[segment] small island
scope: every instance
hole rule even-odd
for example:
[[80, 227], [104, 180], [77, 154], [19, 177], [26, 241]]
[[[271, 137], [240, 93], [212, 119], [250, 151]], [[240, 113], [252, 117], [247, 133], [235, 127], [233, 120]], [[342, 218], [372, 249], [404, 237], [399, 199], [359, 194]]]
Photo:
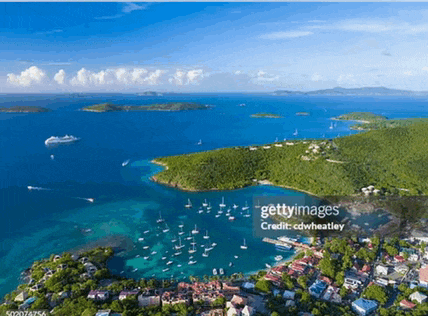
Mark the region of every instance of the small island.
[[13, 106], [8, 108], [2, 107], [0, 107], [0, 112], [7, 113], [42, 113], [52, 111], [49, 109], [37, 106]]
[[271, 113], [255, 113], [257, 114], [252, 114], [251, 117], [256, 118], [281, 118], [283, 117], [277, 114]]
[[170, 103], [157, 104], [145, 105], [117, 105], [110, 103], [103, 103], [85, 107], [81, 109], [82, 111], [95, 112], [117, 112], [140, 111], [177, 111], [200, 110], [204, 110], [209, 108], [208, 106], [196, 103], [184, 102], [172, 102]]
[[296, 116], [308, 116], [311, 114], [308, 112], [296, 112]]
[[161, 96], [164, 95], [155, 91], [145, 91], [147, 92], [138, 93], [139, 96]]

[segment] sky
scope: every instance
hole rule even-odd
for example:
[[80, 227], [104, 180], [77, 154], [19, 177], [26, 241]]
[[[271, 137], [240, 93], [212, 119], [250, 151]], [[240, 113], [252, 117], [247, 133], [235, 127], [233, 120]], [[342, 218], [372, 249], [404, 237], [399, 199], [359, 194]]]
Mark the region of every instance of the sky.
[[306, 91], [336, 87], [355, 88], [367, 86], [382, 86], [390, 88], [414, 90], [428, 90], [428, 3], [181, 3], [0, 3], [0, 93], [88, 92], [140, 92], [145, 91], [180, 92], [267, 92], [280, 89]]

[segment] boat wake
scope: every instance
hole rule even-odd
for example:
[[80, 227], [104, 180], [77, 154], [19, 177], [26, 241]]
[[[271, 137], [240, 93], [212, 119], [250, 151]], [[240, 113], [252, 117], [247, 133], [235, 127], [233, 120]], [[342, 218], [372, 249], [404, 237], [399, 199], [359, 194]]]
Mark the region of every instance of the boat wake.
[[42, 191], [40, 190], [52, 191], [52, 189], [39, 187], [29, 186], [27, 186], [28, 190], [35, 190]]
[[[37, 191], [54, 191], [53, 189], [40, 187], [31, 186], [27, 186], [27, 189], [30, 191], [34, 190]], [[92, 203], [96, 200], [94, 198], [76, 197], [69, 196], [69, 198], [77, 199], [81, 200], [85, 200], [91, 203]]]

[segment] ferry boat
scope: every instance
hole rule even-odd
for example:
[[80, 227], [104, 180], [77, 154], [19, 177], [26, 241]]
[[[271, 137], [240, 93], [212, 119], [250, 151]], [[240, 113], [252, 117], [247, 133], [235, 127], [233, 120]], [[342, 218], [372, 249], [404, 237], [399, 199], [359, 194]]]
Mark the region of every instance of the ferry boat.
[[206, 198], [202, 204], [203, 207], [207, 207], [208, 205]]
[[127, 166], [129, 164], [130, 160], [129, 159], [125, 161], [122, 163], [123, 168], [124, 167]]
[[51, 137], [45, 140], [45, 145], [63, 144], [70, 143], [77, 141], [80, 139], [72, 135], [66, 135], [63, 137], [51, 136]]
[[188, 203], [184, 206], [187, 208], [192, 208], [192, 204], [190, 200], [191, 199], [188, 199]]
[[224, 202], [224, 197], [222, 197], [222, 203], [219, 204], [220, 208], [226, 207], [226, 204]]
[[194, 230], [192, 230], [192, 234], [199, 234], [199, 230], [197, 228], [196, 223], [195, 226]]
[[280, 237], [277, 238], [277, 239], [284, 242], [288, 242], [290, 243], [297, 242], [298, 240], [298, 239], [290, 237], [282, 236]]
[[247, 247], [245, 237], [244, 240], [243, 245], [240, 246], [240, 248], [244, 250], [248, 249], [248, 245]]
[[213, 272], [213, 275], [217, 275], [218, 274], [217, 269], [214, 268], [212, 272]]

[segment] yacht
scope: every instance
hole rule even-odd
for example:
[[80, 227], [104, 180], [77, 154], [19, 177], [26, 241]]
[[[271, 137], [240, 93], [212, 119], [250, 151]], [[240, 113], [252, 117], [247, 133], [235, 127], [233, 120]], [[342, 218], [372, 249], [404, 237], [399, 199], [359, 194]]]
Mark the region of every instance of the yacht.
[[188, 240], [191, 240], [192, 239], [191, 232], [189, 232], [189, 236], [184, 239]]
[[192, 265], [198, 262], [196, 260], [192, 260], [187, 263], [190, 265]]
[[170, 260], [171, 261], [169, 261], [165, 264], [170, 265], [174, 262]]
[[177, 241], [176, 237], [174, 236], [172, 240], [171, 238], [171, 242], [174, 243]]
[[213, 247], [217, 246], [217, 243], [214, 242], [210, 245]]
[[168, 258], [165, 256], [164, 256], [160, 259], [165, 260]]
[[196, 252], [195, 245], [194, 246], [193, 244], [191, 250], [190, 248], [188, 252], [190, 253], [188, 254], [192, 254]]
[[279, 255], [275, 256], [274, 260], [275, 258], [275, 261], [280, 261], [284, 258], [282, 257], [284, 256]]
[[204, 253], [201, 255], [204, 257], [208, 257], [209, 256], [209, 252], [208, 254], [207, 249], [205, 249]]
[[329, 128], [329, 129], [333, 129], [334, 127], [332, 122]]
[[192, 208], [192, 204], [190, 200], [191, 199], [188, 199], [188, 203], [184, 206], [187, 208]]
[[269, 269], [273, 267], [269, 264], [267, 263], [265, 264], [266, 268], [268, 268]]
[[123, 162], [122, 163], [123, 168], [124, 167], [128, 165], [130, 161], [129, 159], [127, 160]]
[[180, 232], [178, 232], [178, 236], [179, 234], [180, 236], [184, 234], [183, 227], [180, 227], [181, 231], [180, 229]]
[[220, 214], [216, 214], [215, 216], [216, 218], [220, 217]]
[[206, 234], [202, 237], [205, 239], [209, 239], [208, 231], [206, 231]]
[[184, 224], [182, 224], [178, 225], [179, 228], [183, 228], [184, 226]]
[[174, 256], [178, 256], [182, 254], [182, 253], [183, 252], [179, 251], [175, 253], [174, 252]]
[[218, 212], [218, 214], [222, 214], [223, 212], [224, 211], [220, 209]]
[[244, 241], [243, 245], [240, 246], [240, 248], [244, 250], [248, 249], [248, 246], [246, 245], [246, 241], [244, 237]]
[[144, 246], [143, 248], [144, 250], [149, 249], [149, 246]]
[[223, 268], [220, 268], [219, 270], [219, 274], [222, 275], [224, 275], [224, 271]]
[[229, 267], [232, 267], [233, 265], [233, 263], [231, 261], [229, 264]]
[[159, 223], [165, 222], [164, 221], [164, 220], [161, 215], [161, 212], [159, 212], [159, 216], [160, 215], [156, 222]]
[[249, 207], [247, 201], [245, 202], [245, 206], [243, 207], [242, 208], [243, 211], [248, 210], [249, 210]]
[[147, 260], [151, 257], [148, 256], [143, 257], [145, 260]]
[[52, 155], [54, 154], [50, 155], [50, 157], [53, 161], [54, 159], [54, 155]]
[[233, 204], [232, 208], [233, 206], [233, 210], [234, 209], [238, 208], [238, 205], [237, 204]]
[[196, 245], [197, 243], [196, 244], [194, 237], [193, 240], [190, 244], [192, 245]]
[[202, 204], [203, 207], [207, 207], [208, 205], [206, 198]]
[[200, 214], [204, 212], [203, 209], [199, 209], [198, 212]]
[[66, 135], [63, 137], [51, 136], [51, 137], [45, 140], [45, 145], [48, 146], [48, 145], [61, 144], [71, 143], [79, 140], [81, 138], [78, 138], [72, 135]]
[[183, 244], [182, 246], [181, 239], [180, 237], [179, 240], [179, 245], [175, 245], [174, 248], [177, 250], [181, 249], [185, 246]]
[[234, 221], [235, 219], [235, 217], [234, 216], [229, 216], [228, 218], [230, 221]]
[[217, 275], [218, 271], [217, 273], [217, 269], [214, 268], [212, 272], [213, 272], [213, 275]]
[[158, 253], [156, 251], [152, 251], [151, 254], [152, 255], [154, 255]]
[[143, 234], [147, 234], [151, 231], [147, 230], [143, 232]]
[[165, 233], [166, 233], [170, 231], [170, 230], [167, 224], [166, 223], [166, 228], [161, 231]]
[[196, 223], [195, 226], [194, 230], [192, 230], [192, 234], [199, 234], [199, 230], [197, 228]]
[[235, 255], [234, 258], [237, 259], [240, 257], [237, 255]]
[[224, 201], [224, 197], [222, 197], [222, 203], [219, 204], [220, 208], [226, 207], [226, 205]]
[[161, 271], [164, 272], [166, 272], [170, 270], [169, 268], [165, 268]]
[[177, 267], [182, 267], [182, 265], [180, 264], [178, 264]]
[[141, 237], [139, 238], [138, 239], [139, 242], [144, 241], [144, 238]]
[[197, 144], [198, 145], [202, 145], [202, 141], [201, 138]]
[[294, 136], [298, 136], [298, 131], [296, 128], [293, 134]]

